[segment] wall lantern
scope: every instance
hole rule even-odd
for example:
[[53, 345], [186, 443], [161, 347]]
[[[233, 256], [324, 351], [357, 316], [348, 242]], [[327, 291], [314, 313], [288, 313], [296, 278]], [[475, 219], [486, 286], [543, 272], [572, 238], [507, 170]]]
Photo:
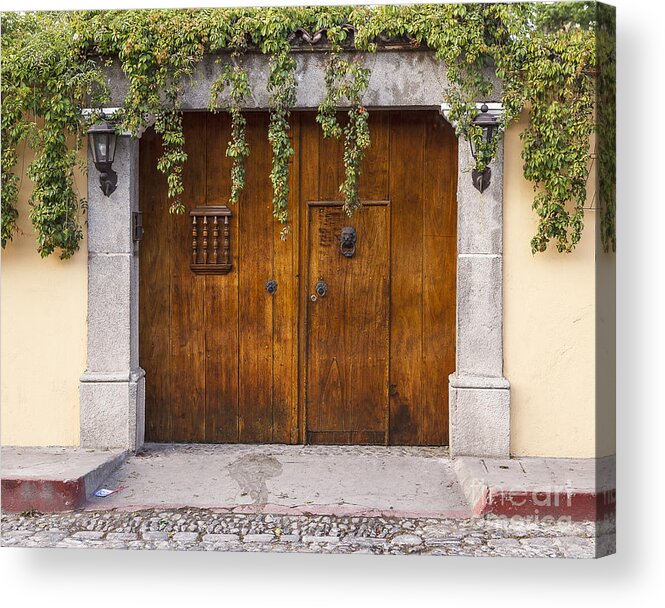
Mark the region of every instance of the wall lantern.
[[115, 191], [117, 183], [117, 174], [112, 168], [115, 153], [117, 137], [113, 123], [108, 120], [104, 114], [101, 115], [102, 122], [94, 125], [88, 130], [89, 141], [94, 164], [100, 174], [100, 187], [104, 195], [108, 197], [111, 193]]
[[[482, 132], [482, 141], [485, 143], [490, 143], [495, 133], [499, 126], [497, 118], [489, 112], [488, 104], [483, 104], [480, 109], [480, 113], [474, 118], [473, 124], [481, 128]], [[488, 166], [482, 171], [477, 171], [475, 168], [472, 172], [472, 178], [474, 187], [482, 193], [490, 185], [491, 171]], [[470, 147], [473, 158], [476, 159], [477, 152], [474, 145], [473, 140], [470, 140]]]

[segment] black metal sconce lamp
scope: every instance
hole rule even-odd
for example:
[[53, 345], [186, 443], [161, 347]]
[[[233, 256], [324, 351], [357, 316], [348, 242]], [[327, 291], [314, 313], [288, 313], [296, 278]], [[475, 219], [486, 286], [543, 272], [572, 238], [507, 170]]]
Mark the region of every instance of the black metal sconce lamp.
[[89, 141], [94, 164], [100, 174], [99, 180], [101, 189], [105, 196], [109, 196], [116, 189], [117, 181], [117, 173], [113, 171], [112, 166], [114, 160], [117, 138], [113, 123], [108, 120], [106, 116], [102, 113], [102, 122], [94, 125], [88, 130]]
[[[480, 109], [480, 112], [473, 121], [474, 125], [480, 127], [482, 131], [482, 140], [485, 144], [491, 142], [494, 135], [499, 126], [497, 118], [490, 113], [487, 105], [483, 104]], [[474, 187], [482, 193], [490, 185], [491, 175], [491, 171], [488, 166], [482, 171], [477, 171], [475, 168], [472, 172], [472, 178]], [[475, 160], [477, 152], [471, 138], [470, 143], [471, 153]]]

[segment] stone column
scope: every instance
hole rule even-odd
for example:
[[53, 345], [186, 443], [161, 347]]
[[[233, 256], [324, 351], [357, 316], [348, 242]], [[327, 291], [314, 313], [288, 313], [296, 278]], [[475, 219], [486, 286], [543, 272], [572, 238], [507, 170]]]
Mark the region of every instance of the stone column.
[[510, 389], [508, 381], [503, 377], [502, 219], [503, 187], [503, 143], [500, 144], [496, 160], [491, 165], [491, 184], [482, 194], [474, 187], [471, 177], [473, 162], [468, 142], [460, 137], [458, 157], [458, 229], [456, 351], [456, 372], [449, 377], [450, 413], [450, 447], [452, 456], [506, 457], [510, 456]]
[[138, 348], [138, 244], [132, 240], [132, 212], [138, 211], [139, 155], [138, 139], [121, 134], [118, 138], [113, 168], [118, 174], [117, 189], [107, 198], [99, 188], [99, 176], [89, 151], [88, 162], [88, 329], [87, 368], [80, 380], [80, 442], [82, 447], [138, 449], [144, 442], [144, 371], [139, 367]]

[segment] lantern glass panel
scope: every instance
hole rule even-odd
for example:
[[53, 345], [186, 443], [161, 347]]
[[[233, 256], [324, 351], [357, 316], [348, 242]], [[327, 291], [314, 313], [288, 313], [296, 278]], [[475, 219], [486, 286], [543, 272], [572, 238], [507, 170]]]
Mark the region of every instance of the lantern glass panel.
[[490, 127], [485, 127], [483, 130], [484, 139], [486, 143], [490, 143], [493, 137], [493, 135], [495, 128], [494, 126], [488, 126]]
[[473, 138], [470, 138], [469, 141], [471, 152], [473, 158], [476, 158], [476, 151]]
[[115, 132], [107, 134], [107, 162], [112, 163], [114, 160], [117, 137]]
[[103, 133], [99, 133], [94, 136], [94, 143], [96, 150], [96, 156], [97, 162], [101, 163], [105, 163], [107, 160], [107, 134]]
[[90, 145], [93, 156], [93, 159], [96, 164], [112, 164], [114, 160], [116, 144], [116, 134], [110, 130], [93, 130], [89, 133], [90, 139]]
[[98, 155], [96, 142], [97, 140], [96, 136], [91, 132], [89, 132], [88, 136], [89, 146], [93, 157], [93, 161], [96, 165], [98, 162]]

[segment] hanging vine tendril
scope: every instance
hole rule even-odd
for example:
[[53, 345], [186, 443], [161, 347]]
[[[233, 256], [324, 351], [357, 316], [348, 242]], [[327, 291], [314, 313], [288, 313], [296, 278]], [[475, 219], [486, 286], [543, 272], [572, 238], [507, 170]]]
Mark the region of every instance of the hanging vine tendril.
[[[339, 138], [344, 135], [344, 156], [345, 178], [340, 187], [344, 200], [344, 211], [350, 216], [360, 205], [358, 187], [362, 160], [370, 143], [370, 134], [367, 109], [362, 105], [362, 98], [369, 85], [370, 70], [363, 67], [357, 57], [352, 60], [346, 60], [335, 54], [330, 57], [325, 68], [326, 96], [318, 108], [317, 121], [321, 125], [324, 136]], [[337, 119], [337, 108], [345, 102], [349, 105], [347, 124], [343, 129]]]
[[[289, 161], [294, 153], [289, 136], [289, 122], [290, 108], [295, 105], [296, 97], [295, 61], [288, 51], [283, 51], [272, 58], [271, 69], [268, 81], [268, 86], [270, 110], [270, 118], [268, 132], [268, 139], [271, 143], [273, 154], [273, 161], [270, 176], [273, 188], [273, 214], [277, 221], [283, 224], [287, 224], [289, 217], [288, 209], [289, 187]], [[284, 239], [288, 233], [288, 225], [282, 229], [281, 235]]]
[[211, 91], [210, 110], [218, 111], [219, 98], [226, 87], [230, 87], [230, 99], [226, 109], [231, 117], [231, 138], [226, 149], [226, 156], [232, 159], [230, 204], [237, 204], [245, 184], [245, 160], [249, 155], [250, 151], [246, 139], [246, 120], [242, 112], [243, 102], [250, 93], [249, 78], [247, 72], [234, 62], [225, 66], [219, 78], [213, 83]]

